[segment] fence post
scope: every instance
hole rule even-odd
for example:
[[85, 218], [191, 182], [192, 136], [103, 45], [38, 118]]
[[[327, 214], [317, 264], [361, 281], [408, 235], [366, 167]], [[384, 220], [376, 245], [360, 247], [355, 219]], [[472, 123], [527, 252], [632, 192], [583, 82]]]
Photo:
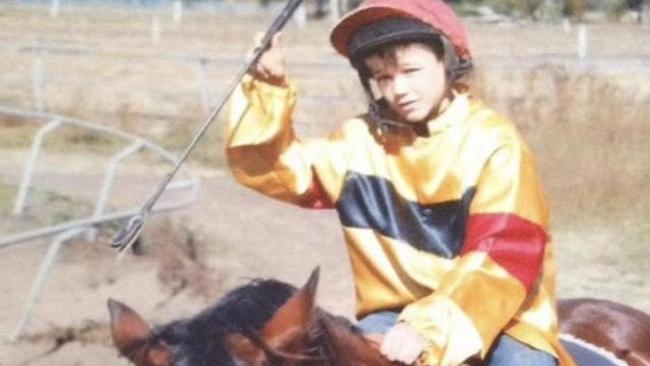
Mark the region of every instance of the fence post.
[[580, 24], [578, 27], [577, 42], [577, 50], [578, 56], [581, 60], [582, 59], [586, 58], [588, 49], [588, 38], [586, 26], [584, 24]]
[[340, 15], [338, 0], [330, 0], [329, 3], [329, 7], [332, 21], [336, 21], [340, 18], [341, 14]]
[[23, 174], [22, 180], [18, 192], [12, 213], [14, 215], [18, 215], [22, 213], [31, 182], [33, 171], [37, 161], [42, 145], [45, 136], [60, 125], [62, 121], [58, 118], [48, 123], [37, 132], [33, 140], [29, 158]]
[[296, 23], [298, 27], [302, 29], [306, 26], [307, 18], [307, 10], [305, 5], [303, 2], [296, 11], [294, 17]]
[[162, 26], [161, 23], [160, 18], [158, 15], [154, 15], [152, 19], [151, 24], [151, 39], [152, 45], [156, 45], [160, 43], [162, 30]]
[[183, 15], [183, 4], [181, 0], [175, 0], [173, 6], [173, 18], [175, 23], [178, 24], [182, 21]]
[[59, 12], [59, 7], [60, 3], [59, 0], [53, 0], [51, 1], [50, 12], [50, 17], [56, 18], [58, 16]]
[[206, 115], [210, 112], [211, 108], [211, 93], [208, 80], [207, 79], [207, 65], [208, 61], [201, 57], [198, 61], [196, 71], [197, 69], [197, 77], [199, 84], [201, 98], [201, 102], [203, 110]]
[[37, 111], [42, 112], [45, 110], [44, 93], [44, 70], [42, 56], [42, 52], [39, 52], [32, 60], [32, 68], [31, 73], [32, 85], [32, 89], [34, 100], [35, 106]]

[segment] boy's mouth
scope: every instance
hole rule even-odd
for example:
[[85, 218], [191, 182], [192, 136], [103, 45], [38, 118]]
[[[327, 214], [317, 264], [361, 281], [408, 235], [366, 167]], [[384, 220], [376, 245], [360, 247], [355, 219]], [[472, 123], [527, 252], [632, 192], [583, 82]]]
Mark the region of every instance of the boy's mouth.
[[405, 108], [410, 105], [414, 104], [417, 101], [415, 100], [405, 100], [403, 101], [399, 101], [398, 104], [401, 108]]
[[406, 102], [403, 102], [398, 104], [400, 110], [407, 113], [412, 112], [417, 109], [417, 101], [410, 101]]

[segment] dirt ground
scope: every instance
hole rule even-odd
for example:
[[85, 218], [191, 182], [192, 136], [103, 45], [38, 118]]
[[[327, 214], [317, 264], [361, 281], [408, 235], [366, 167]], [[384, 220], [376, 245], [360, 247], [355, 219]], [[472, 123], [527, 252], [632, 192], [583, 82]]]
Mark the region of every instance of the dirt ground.
[[[486, 99], [517, 120], [535, 150], [555, 217], [553, 234], [558, 268], [558, 291], [561, 297], [585, 296], [612, 299], [650, 312], [650, 171], [648, 167], [650, 124], [645, 116], [650, 110], [648, 26], [591, 25], [593, 59], [575, 60], [574, 29], [568, 32], [559, 25], [501, 24], [473, 24], [469, 27], [477, 59], [484, 62], [475, 82]], [[308, 211], [270, 200], [237, 185], [222, 164], [205, 163], [221, 156], [218, 135], [204, 144], [190, 165], [203, 181], [197, 202], [185, 210], [151, 217], [143, 237], [144, 254], [116, 261], [116, 252], [107, 246], [116, 226], [102, 228], [98, 241], [73, 240], [62, 248], [24, 331], [18, 342], [0, 342], [0, 366], [128, 365], [112, 347], [108, 334], [106, 300], [112, 298], [126, 302], [154, 324], [192, 315], [237, 286], [257, 277], [275, 277], [300, 286], [315, 266], [322, 267], [318, 302], [331, 312], [352, 316], [353, 294], [349, 266], [334, 211]], [[266, 17], [211, 18], [211, 14], [189, 14], [194, 21], [168, 31], [161, 46], [150, 46], [147, 31], [149, 13], [76, 13], [75, 18], [51, 20], [38, 9], [0, 9], [0, 52], [0, 78], [7, 87], [0, 91], [0, 105], [31, 108], [33, 99], [22, 75], [28, 69], [20, 49], [36, 43], [75, 49], [99, 49], [100, 56], [50, 56], [46, 64], [57, 76], [50, 76], [47, 104], [52, 111], [109, 124], [178, 148], [189, 140], [188, 120], [195, 124], [201, 115], [193, 67], [142, 62], [153, 55], [173, 53], [220, 58], [206, 69], [211, 82], [219, 86], [234, 69], [253, 32], [250, 24]], [[326, 21], [311, 23], [304, 32], [293, 28], [287, 37], [295, 43], [288, 51], [296, 62], [292, 70], [305, 97], [297, 116], [299, 133], [308, 135], [328, 131], [342, 117], [361, 111], [359, 95], [349, 89], [356, 82], [343, 61], [334, 59], [324, 37], [330, 24]], [[75, 153], [58, 148], [38, 165], [38, 190], [73, 198], [65, 214], [71, 218], [88, 208], [102, 177], [100, 152]], [[40, 263], [51, 241], [38, 240], [0, 250], [0, 338], [13, 334]], [[121, 172], [119, 188], [108, 205], [121, 208], [139, 205], [166, 167], [138, 161]], [[12, 187], [19, 178], [28, 153], [15, 123], [0, 124], [0, 199], [11, 200], [13, 188], [3, 196], [2, 183]], [[0, 237], [56, 214], [52, 200], [32, 203], [22, 221], [9, 216], [6, 201], [0, 207]], [[216, 29], [225, 27], [242, 36], [234, 40]], [[324, 104], [332, 107], [326, 117], [320, 110]], [[495, 87], [507, 83], [508, 89]]]

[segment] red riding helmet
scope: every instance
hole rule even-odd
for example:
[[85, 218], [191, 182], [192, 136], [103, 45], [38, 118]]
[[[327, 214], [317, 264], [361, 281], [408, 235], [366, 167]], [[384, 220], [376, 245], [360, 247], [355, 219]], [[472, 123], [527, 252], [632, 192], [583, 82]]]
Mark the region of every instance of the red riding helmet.
[[[358, 8], [342, 18], [333, 29], [330, 36], [331, 43], [338, 52], [347, 58], [351, 59], [351, 43], [358, 32], [374, 23], [385, 23], [390, 27], [390, 22], [385, 22], [390, 19], [398, 18], [417, 21], [422, 24], [430, 27], [429, 31], [439, 36], [445, 46], [445, 56], [451, 63], [447, 66], [451, 69], [471, 69], [471, 55], [465, 30], [459, 19], [450, 6], [441, 0], [365, 0]], [[422, 29], [415, 29], [407, 32], [415, 33], [415, 38], [422, 36]], [[389, 41], [394, 40], [385, 36], [391, 31], [385, 29], [383, 38]], [[401, 31], [396, 29], [395, 34]]]

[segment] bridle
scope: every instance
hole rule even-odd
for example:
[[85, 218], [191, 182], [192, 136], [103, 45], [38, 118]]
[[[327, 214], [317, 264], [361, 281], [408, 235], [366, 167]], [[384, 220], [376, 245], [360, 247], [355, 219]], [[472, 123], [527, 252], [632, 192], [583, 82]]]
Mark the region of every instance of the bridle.
[[[257, 331], [250, 329], [240, 334], [246, 337], [262, 350], [269, 361], [269, 366], [283, 366], [285, 361], [318, 363], [319, 365], [328, 366], [334, 366], [327, 356], [326, 343], [318, 341], [323, 331], [322, 329], [317, 329], [316, 331], [318, 335], [314, 337], [315, 341], [315, 345], [307, 350], [307, 353], [292, 353], [274, 349], [265, 342]], [[316, 322], [320, 326], [320, 322]]]

